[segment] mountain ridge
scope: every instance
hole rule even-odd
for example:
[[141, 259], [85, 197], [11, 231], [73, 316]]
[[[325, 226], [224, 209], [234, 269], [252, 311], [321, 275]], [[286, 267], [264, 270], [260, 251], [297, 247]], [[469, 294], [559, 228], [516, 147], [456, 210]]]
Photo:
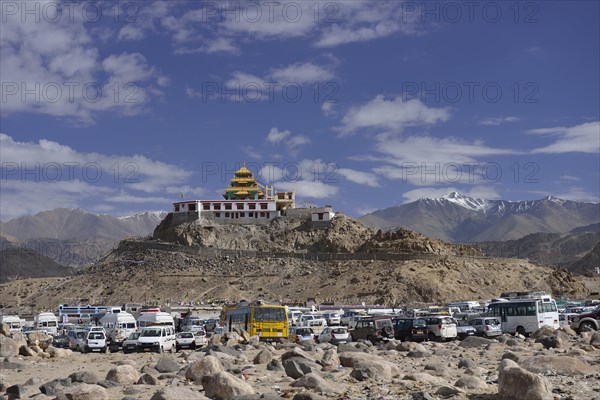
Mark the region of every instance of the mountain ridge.
[[481, 199], [462, 195], [456, 191], [438, 198], [424, 198], [403, 205], [381, 209], [360, 217], [359, 220], [367, 226], [387, 229], [400, 226], [420, 233], [433, 238], [455, 242], [471, 242], [515, 240], [532, 233], [566, 233], [576, 228], [600, 222], [600, 205], [596, 203], [579, 202], [550, 196], [537, 200], [514, 201]]

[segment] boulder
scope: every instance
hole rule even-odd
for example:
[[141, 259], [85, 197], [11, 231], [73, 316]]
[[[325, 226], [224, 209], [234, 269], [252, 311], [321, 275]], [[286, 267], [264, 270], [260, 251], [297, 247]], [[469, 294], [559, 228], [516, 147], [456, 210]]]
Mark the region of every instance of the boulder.
[[162, 356], [158, 361], [155, 367], [156, 370], [161, 373], [178, 372], [181, 368], [173, 356]]
[[155, 385], [159, 385], [161, 384], [159, 378], [153, 375], [147, 373], [143, 373], [140, 377], [136, 384]]
[[486, 346], [492, 343], [496, 343], [496, 341], [494, 340], [476, 336], [469, 336], [460, 342], [459, 346], [465, 348], [477, 348]]
[[42, 350], [46, 350], [52, 343], [53, 339], [53, 337], [42, 332], [36, 331], [35, 331], [28, 334], [28, 339], [29, 344], [35, 344], [41, 348]]
[[68, 389], [63, 392], [59, 393], [55, 400], [108, 400], [109, 398], [108, 394], [105, 388], [94, 384], [94, 385], [83, 383]]
[[117, 383], [123, 385], [128, 385], [136, 383], [139, 379], [140, 376], [136, 368], [130, 365], [120, 365], [116, 367], [109, 370], [105, 379], [105, 380]]
[[453, 386], [443, 385], [437, 389], [435, 393], [443, 398], [453, 397], [459, 395], [463, 394], [463, 392], [460, 388]]
[[202, 359], [191, 364], [187, 370], [185, 375], [186, 379], [191, 380], [195, 382], [201, 382], [203, 377], [215, 374], [224, 371], [223, 365], [221, 363], [216, 357], [208, 355], [203, 358]]
[[427, 373], [414, 373], [405, 375], [402, 379], [405, 380], [418, 382], [422, 384], [438, 385], [442, 385], [447, 384], [445, 380]]
[[8, 325], [6, 323], [2, 322], [0, 325], [0, 335], [8, 337], [9, 335], [10, 337], [10, 329]]
[[555, 374], [559, 375], [574, 376], [579, 375], [594, 374], [598, 373], [598, 369], [590, 365], [578, 357], [557, 355], [537, 355], [523, 360], [519, 363], [521, 367], [531, 372], [538, 373], [546, 373], [550, 371]]
[[600, 348], [600, 331], [597, 331], [593, 333], [590, 338], [589, 345], [590, 345], [596, 348]]
[[425, 352], [426, 348], [420, 343], [409, 341], [404, 341], [406, 342], [402, 342], [397, 345], [396, 350], [405, 352], [416, 351], [421, 351]]
[[474, 390], [480, 390], [485, 389], [489, 386], [484, 380], [476, 376], [465, 375], [457, 380], [454, 385], [454, 386], [467, 389]]
[[563, 345], [563, 340], [556, 335], [552, 334], [552, 335], [545, 336], [541, 336], [536, 339], [535, 338], [535, 343], [541, 343], [546, 349], [553, 348], [561, 348], [565, 345]]
[[9, 399], [9, 400], [18, 399], [22, 399], [26, 398], [26, 393], [25, 388], [24, 386], [20, 384], [16, 384], [11, 386], [6, 389], [6, 393]]
[[263, 349], [254, 357], [253, 362], [255, 364], [268, 364], [272, 359], [272, 353], [267, 349]]
[[212, 375], [207, 375], [202, 378], [202, 387], [203, 385], [207, 397], [219, 400], [232, 400], [240, 396], [254, 394], [255, 392], [251, 385], [227, 372], [222, 371]]
[[361, 352], [346, 352], [338, 354], [340, 360], [340, 364], [345, 367], [355, 367], [360, 365], [366, 362], [381, 361], [385, 361], [381, 357], [374, 354]]
[[200, 393], [191, 389], [187, 388], [170, 386], [163, 388], [156, 392], [154, 394], [151, 398], [151, 400], [185, 400], [189, 399], [200, 400], [210, 400]]
[[325, 368], [327, 366], [336, 367], [341, 364], [340, 359], [336, 350], [336, 349], [331, 348], [333, 349], [330, 349], [326, 350], [322, 357], [321, 362], [321, 366], [322, 364]]
[[547, 325], [543, 326], [532, 333], [531, 333], [530, 337], [534, 339], [536, 339], [543, 336], [549, 336], [553, 334], [555, 329], [551, 326]]
[[70, 349], [56, 348], [52, 346], [49, 346], [46, 351], [52, 358], [66, 358], [71, 356], [72, 355], [72, 351]]
[[462, 368], [467, 369], [467, 368], [476, 369], [478, 368], [478, 365], [473, 360], [465, 358], [461, 358], [458, 364], [458, 368]]
[[317, 372], [321, 371], [321, 367], [314, 362], [308, 359], [301, 357], [292, 357], [283, 361], [283, 366], [286, 374], [292, 378], [297, 379], [306, 374], [313, 372]]
[[521, 358], [517, 353], [510, 351], [506, 351], [502, 356], [501, 360], [508, 359], [515, 361], [518, 364]]
[[96, 373], [91, 371], [78, 371], [80, 372], [75, 372], [70, 375], [69, 376], [72, 382], [77, 382], [89, 384], [96, 384], [98, 383], [100, 379]]
[[360, 381], [371, 379], [384, 382], [390, 382], [393, 376], [398, 373], [397, 369], [392, 363], [388, 362], [367, 362], [363, 364], [356, 366], [351, 372], [350, 376]]
[[42, 393], [48, 396], [56, 396], [60, 392], [72, 386], [72, 382], [70, 378], [64, 379], [56, 379], [48, 382], [40, 386], [39, 389]]
[[553, 400], [552, 387], [545, 377], [535, 374], [517, 366], [510, 366], [505, 368], [501, 369], [498, 379], [498, 394], [500, 399], [505, 400]]
[[314, 357], [310, 355], [299, 347], [294, 347], [294, 348], [282, 354], [281, 359], [282, 362], [286, 360], [287, 359], [294, 357], [301, 357], [311, 361], [315, 361]]
[[318, 393], [338, 393], [341, 391], [339, 389], [325, 381], [319, 374], [315, 373], [310, 373], [301, 377], [289, 385], [295, 387], [301, 387], [305, 388], [310, 389]]
[[294, 400], [325, 400], [326, 398], [316, 393], [310, 392], [301, 392], [303, 393], [298, 393], [291, 399]]
[[284, 369], [283, 365], [279, 359], [272, 359], [267, 365], [267, 370], [272, 371], [283, 371]]
[[37, 354], [34, 350], [26, 345], [21, 345], [19, 349], [19, 355], [26, 356], [24, 357], [36, 356]]
[[0, 358], [19, 356], [20, 345], [13, 339], [9, 337], [5, 336], [0, 336]]

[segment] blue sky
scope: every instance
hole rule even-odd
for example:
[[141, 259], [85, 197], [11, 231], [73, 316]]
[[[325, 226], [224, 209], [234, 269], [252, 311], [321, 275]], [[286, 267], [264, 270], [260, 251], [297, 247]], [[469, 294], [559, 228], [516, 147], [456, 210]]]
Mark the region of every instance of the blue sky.
[[180, 2], [1, 2], [0, 76], [2, 83], [0, 123], [1, 192], [0, 217], [3, 221], [57, 207], [80, 207], [94, 212], [121, 215], [147, 210], [169, 209], [178, 198], [218, 199], [235, 169], [245, 162], [265, 182], [283, 190], [296, 189], [299, 204], [333, 204], [335, 208], [356, 217], [372, 210], [456, 191], [476, 197], [513, 200], [537, 199], [550, 195], [575, 200], [599, 202], [600, 193], [600, 31], [600, 3], [591, 1], [497, 2], [373, 2], [356, 0], [345, 2]]

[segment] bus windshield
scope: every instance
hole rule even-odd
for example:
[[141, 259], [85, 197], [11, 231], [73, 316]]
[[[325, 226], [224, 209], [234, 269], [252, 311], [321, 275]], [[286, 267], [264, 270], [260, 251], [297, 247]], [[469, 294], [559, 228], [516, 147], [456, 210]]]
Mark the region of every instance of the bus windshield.
[[286, 317], [285, 309], [280, 307], [275, 307], [271, 308], [267, 307], [255, 307], [254, 310], [254, 321], [285, 321]]

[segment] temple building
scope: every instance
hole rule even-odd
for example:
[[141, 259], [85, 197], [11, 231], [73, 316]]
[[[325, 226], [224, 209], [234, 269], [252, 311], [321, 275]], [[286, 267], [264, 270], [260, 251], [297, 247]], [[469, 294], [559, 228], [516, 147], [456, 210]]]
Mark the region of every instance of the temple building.
[[249, 223], [267, 223], [271, 220], [280, 216], [288, 210], [295, 208], [295, 192], [275, 192], [272, 186], [263, 185], [254, 178], [253, 173], [244, 165], [234, 173], [234, 177], [230, 180], [230, 184], [223, 194], [223, 200], [198, 200], [182, 201], [173, 203], [173, 214], [184, 213], [193, 213], [193, 219], [201, 219], [214, 220], [215, 222], [248, 224]]

